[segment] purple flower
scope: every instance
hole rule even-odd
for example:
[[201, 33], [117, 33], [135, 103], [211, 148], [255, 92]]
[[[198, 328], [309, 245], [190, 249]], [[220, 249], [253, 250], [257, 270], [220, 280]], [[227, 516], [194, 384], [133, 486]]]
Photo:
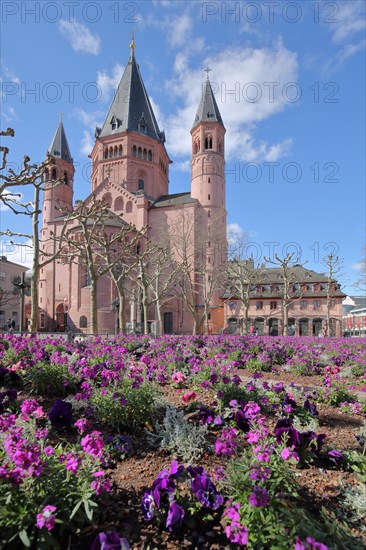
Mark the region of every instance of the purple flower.
[[173, 501], [170, 506], [168, 513], [166, 523], [166, 527], [170, 530], [168, 531], [172, 531], [174, 527], [181, 527], [183, 518], [185, 514], [184, 508], [180, 506], [176, 503], [178, 502]]
[[263, 489], [259, 487], [254, 487], [254, 492], [252, 492], [249, 498], [249, 502], [252, 507], [265, 507], [269, 504], [270, 500], [269, 494], [268, 493], [266, 489]]
[[205, 508], [216, 510], [223, 504], [223, 496], [218, 493], [215, 487], [210, 480], [209, 476], [205, 475], [200, 475], [193, 478], [191, 485], [192, 492], [194, 493], [197, 499], [201, 504]]
[[328, 546], [322, 543], [316, 541], [311, 537], [307, 537], [305, 542], [300, 540], [297, 536], [296, 539], [294, 549], [297, 550], [328, 550]]
[[317, 409], [316, 404], [311, 402], [307, 399], [304, 403], [304, 408], [313, 416], [319, 416], [318, 410]]
[[275, 427], [274, 431], [278, 444], [282, 443], [284, 437], [287, 445], [291, 447], [296, 447], [300, 445], [300, 435], [298, 431], [293, 426], [291, 420], [287, 418], [283, 418], [278, 421]]
[[238, 546], [243, 546], [247, 545], [248, 541], [248, 531], [242, 524], [237, 522], [234, 522], [226, 527], [225, 532], [227, 537], [231, 542], [240, 545]]
[[53, 427], [58, 428], [62, 428], [71, 426], [72, 420], [72, 407], [71, 403], [66, 402], [60, 399], [58, 399], [54, 404], [50, 411], [49, 415], [49, 419]]
[[149, 491], [144, 494], [141, 504], [143, 516], [144, 516], [145, 520], [150, 520], [152, 519], [154, 515], [155, 503], [153, 495], [151, 491]]
[[334, 462], [337, 467], [340, 467], [343, 462], [344, 458], [344, 456], [342, 452], [335, 449], [328, 452], [328, 457]]
[[118, 533], [114, 531], [110, 531], [104, 532], [98, 534], [94, 540], [90, 549], [91, 550], [129, 550], [130, 547], [126, 539], [120, 537]]
[[37, 519], [36, 523], [36, 527], [41, 528], [45, 527], [48, 531], [52, 530], [55, 524], [56, 516], [52, 513], [57, 510], [57, 507], [52, 505], [48, 505], [43, 508], [41, 513], [37, 514], [36, 519]]

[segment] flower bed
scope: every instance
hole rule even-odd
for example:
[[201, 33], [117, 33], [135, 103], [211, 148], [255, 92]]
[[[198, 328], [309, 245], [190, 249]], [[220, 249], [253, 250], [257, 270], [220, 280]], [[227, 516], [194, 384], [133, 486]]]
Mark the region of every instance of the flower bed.
[[133, 336], [75, 342], [10, 335], [0, 337], [0, 546], [11, 548], [250, 548], [307, 549], [366, 548], [365, 518], [366, 444], [365, 412], [366, 368], [364, 340], [211, 336], [146, 338]]

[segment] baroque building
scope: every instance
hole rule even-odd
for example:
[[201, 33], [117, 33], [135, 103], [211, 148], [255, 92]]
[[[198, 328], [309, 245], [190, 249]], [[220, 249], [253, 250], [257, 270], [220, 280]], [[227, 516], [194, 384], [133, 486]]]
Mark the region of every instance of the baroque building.
[[[169, 194], [169, 166], [171, 161], [165, 145], [165, 133], [160, 130], [143, 81], [135, 55], [135, 45], [132, 39], [129, 59], [102, 128], [95, 128], [95, 143], [90, 155], [92, 161], [91, 192], [82, 202], [87, 206], [93, 198], [104, 202], [120, 226], [123, 222], [138, 231], [148, 226], [148, 237], [158, 239], [160, 234], [171, 235], [184, 216], [192, 221], [190, 245], [193, 249], [193, 257], [206, 265], [214, 263], [218, 270], [226, 261], [225, 158], [225, 128], [212, 89], [208, 74], [191, 131], [192, 143], [191, 192]], [[74, 332], [90, 332], [91, 311], [90, 306], [90, 281], [87, 268], [77, 263], [65, 260], [50, 263], [41, 269], [39, 287], [39, 329], [46, 331], [70, 329]], [[47, 153], [53, 157], [53, 164], [45, 175], [45, 187], [42, 216], [41, 239], [49, 242], [62, 231], [66, 211], [72, 213], [77, 206], [74, 202], [74, 165], [63, 124], [61, 119]], [[194, 299], [194, 307], [198, 317], [202, 320], [202, 311], [206, 311], [207, 330], [218, 332], [222, 317], [220, 285], [215, 285], [208, 298], [201, 278], [211, 278], [203, 268], [200, 282], [195, 274], [191, 282]], [[158, 333], [191, 333], [194, 318], [180, 298], [172, 295], [171, 299], [164, 301]], [[98, 281], [97, 304], [99, 333], [114, 332], [116, 319], [113, 307], [116, 297], [116, 289], [110, 278], [106, 275]], [[141, 322], [141, 306], [132, 291], [126, 301], [126, 316], [134, 330]], [[220, 256], [213, 251], [214, 234], [220, 236]], [[157, 319], [153, 310], [148, 313], [150, 320]]]

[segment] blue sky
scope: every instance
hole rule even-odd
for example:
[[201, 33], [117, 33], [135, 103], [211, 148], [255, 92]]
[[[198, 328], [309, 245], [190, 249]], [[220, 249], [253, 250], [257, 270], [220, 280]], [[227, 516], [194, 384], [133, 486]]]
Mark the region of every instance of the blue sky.
[[[15, 138], [6, 140], [10, 150], [9, 161], [19, 164], [26, 153], [36, 162], [42, 161], [58, 123], [61, 111], [71, 151], [76, 165], [75, 198], [84, 198], [90, 191], [90, 162], [87, 155], [91, 151], [95, 126], [102, 124], [129, 55], [130, 32], [135, 29], [136, 57], [160, 126], [166, 133], [166, 146], [171, 158], [170, 189], [171, 193], [190, 190], [190, 130], [200, 98], [206, 65], [211, 68], [210, 78], [226, 129], [227, 212], [231, 229], [245, 231], [248, 236], [248, 253], [253, 253], [257, 262], [274, 251], [281, 255], [287, 251], [296, 251], [299, 260], [315, 270], [325, 271], [320, 259], [332, 251], [343, 259], [344, 282], [350, 293], [362, 255], [366, 222], [365, 211], [365, 4], [362, 0], [330, 2], [245, 1], [219, 2], [181, 1], [19, 2], [3, 0], [1, 10], [1, 29], [2, 93], [1, 126], [15, 128]], [[25, 221], [1, 210], [1, 229], [25, 230]], [[2, 252], [17, 261], [25, 258], [4, 242]]]

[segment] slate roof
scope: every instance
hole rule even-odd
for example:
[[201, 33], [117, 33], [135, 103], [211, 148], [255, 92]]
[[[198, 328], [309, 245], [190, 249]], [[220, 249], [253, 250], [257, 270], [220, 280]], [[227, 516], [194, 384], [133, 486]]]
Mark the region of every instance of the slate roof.
[[352, 300], [356, 303], [355, 304], [351, 311], [357, 309], [361, 309], [366, 308], [366, 297], [364, 296], [351, 296]]
[[165, 139], [164, 132], [160, 131], [149, 99], [134, 54], [134, 48], [131, 48], [131, 54], [102, 128], [96, 128], [96, 136], [104, 136], [117, 134], [126, 131], [140, 132], [164, 143]]
[[55, 157], [66, 161], [72, 163], [73, 161], [71, 155], [62, 120], [60, 121], [53, 138], [49, 148], [46, 152]]
[[156, 208], [174, 206], [197, 202], [197, 199], [192, 198], [189, 192], [184, 192], [186, 193], [181, 193], [166, 195], [160, 197], [152, 204], [150, 208]]
[[214, 96], [209, 78], [207, 78], [203, 91], [201, 99], [194, 121], [192, 128], [193, 128], [202, 122], [218, 122], [224, 127], [221, 115]]

